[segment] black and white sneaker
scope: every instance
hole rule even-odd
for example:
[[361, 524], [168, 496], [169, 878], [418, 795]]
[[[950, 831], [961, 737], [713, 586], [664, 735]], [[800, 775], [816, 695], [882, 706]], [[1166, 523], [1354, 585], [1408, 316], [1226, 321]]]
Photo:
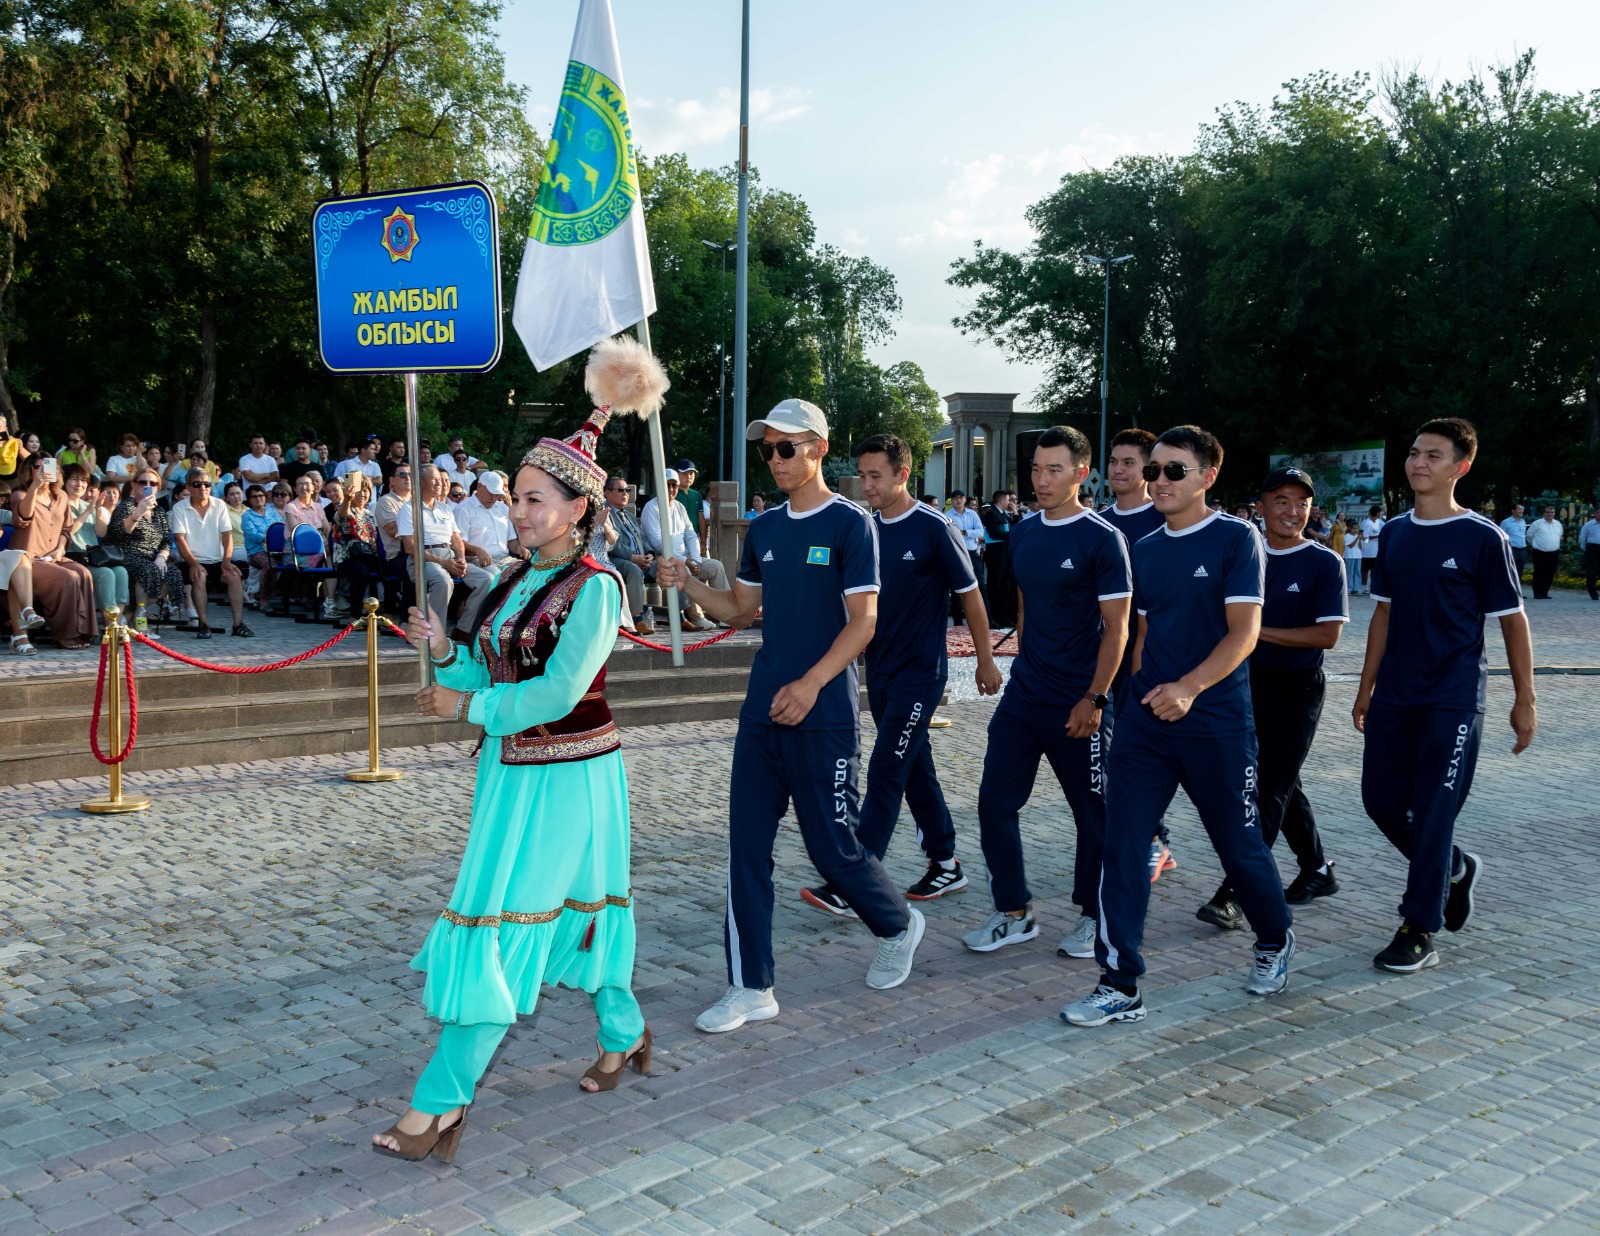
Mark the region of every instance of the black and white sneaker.
[[1433, 947], [1430, 934], [1411, 923], [1403, 923], [1388, 947], [1375, 956], [1374, 963], [1377, 968], [1400, 973], [1413, 973], [1438, 964], [1438, 956]]
[[1285, 901], [1291, 905], [1306, 905], [1319, 898], [1339, 893], [1339, 885], [1334, 875], [1334, 863], [1328, 862], [1325, 871], [1301, 871], [1285, 890]]
[[1209, 901], [1200, 907], [1196, 914], [1196, 918], [1203, 922], [1209, 923], [1221, 930], [1229, 931], [1242, 930], [1246, 925], [1246, 918], [1233, 896], [1230, 886], [1225, 882]]
[[1461, 877], [1450, 882], [1445, 903], [1443, 918], [1444, 929], [1457, 933], [1469, 923], [1474, 911], [1474, 886], [1481, 873], [1483, 865], [1481, 859], [1475, 854], [1463, 852], [1465, 870]]
[[854, 919], [859, 917], [844, 899], [841, 894], [830, 885], [826, 884], [815, 888], [802, 888], [800, 896], [806, 903], [835, 917]]
[[954, 866], [947, 870], [937, 861], [930, 861], [925, 876], [904, 891], [909, 900], [932, 900], [947, 894], [961, 891], [967, 888], [968, 881], [963, 872], [959, 860], [954, 860]]

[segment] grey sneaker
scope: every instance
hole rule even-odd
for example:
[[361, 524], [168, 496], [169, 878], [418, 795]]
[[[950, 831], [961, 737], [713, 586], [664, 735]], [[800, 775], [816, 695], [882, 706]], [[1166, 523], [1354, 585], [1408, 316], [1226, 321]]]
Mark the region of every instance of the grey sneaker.
[[970, 951], [986, 952], [1034, 939], [1040, 934], [1030, 907], [1021, 918], [1016, 918], [1004, 912], [996, 911], [990, 914], [981, 927], [964, 935], [963, 942]]
[[869, 987], [881, 990], [897, 987], [909, 977], [916, 951], [925, 933], [925, 917], [913, 906], [909, 911], [908, 927], [896, 937], [879, 939], [875, 956], [866, 976], [866, 982]]
[[1248, 994], [1258, 996], [1268, 996], [1280, 993], [1286, 988], [1290, 962], [1296, 950], [1296, 939], [1293, 931], [1289, 929], [1284, 946], [1276, 951], [1263, 950], [1258, 944], [1255, 948], [1251, 977], [1247, 985]]
[[698, 1030], [709, 1033], [721, 1033], [735, 1030], [750, 1021], [761, 1021], [775, 1018], [780, 1010], [772, 989], [748, 989], [732, 985], [717, 1003], [697, 1017], [695, 1024]]
[[1141, 995], [1129, 996], [1104, 983], [1100, 983], [1089, 996], [1062, 1009], [1060, 1019], [1068, 1024], [1083, 1027], [1096, 1027], [1112, 1022], [1143, 1020], [1146, 1014]]
[[1058, 948], [1058, 954], [1072, 958], [1092, 958], [1095, 954], [1095, 946], [1098, 930], [1098, 923], [1096, 919], [1088, 916], [1080, 916], [1078, 922], [1071, 932], [1063, 938]]

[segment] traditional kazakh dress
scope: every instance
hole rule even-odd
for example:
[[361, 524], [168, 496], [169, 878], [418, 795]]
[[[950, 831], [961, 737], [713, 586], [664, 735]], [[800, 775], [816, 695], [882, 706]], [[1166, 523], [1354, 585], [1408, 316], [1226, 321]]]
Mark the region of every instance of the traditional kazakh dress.
[[594, 997], [603, 1050], [626, 1051], [645, 1025], [631, 988], [635, 943], [630, 880], [630, 817], [619, 735], [603, 696], [604, 667], [621, 619], [622, 585], [615, 573], [588, 556], [543, 570], [538, 562], [510, 566], [487, 599], [470, 646], [458, 643], [436, 667], [439, 685], [470, 693], [467, 720], [484, 727], [469, 835], [452, 897], [411, 966], [427, 975], [423, 997], [427, 1013], [444, 1023], [438, 1049], [419, 1080], [412, 1106], [438, 1115], [469, 1101], [499, 1042], [517, 1015], [533, 1013], [543, 983], [582, 989]]

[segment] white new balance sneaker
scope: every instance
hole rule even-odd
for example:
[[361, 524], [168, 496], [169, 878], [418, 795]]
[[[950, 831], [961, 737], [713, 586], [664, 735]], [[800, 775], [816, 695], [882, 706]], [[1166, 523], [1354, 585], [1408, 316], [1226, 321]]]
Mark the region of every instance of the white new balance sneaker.
[[780, 1010], [772, 989], [748, 989], [731, 985], [726, 993], [717, 1003], [697, 1017], [695, 1024], [697, 1029], [709, 1033], [720, 1033], [732, 1031], [751, 1021], [762, 1021], [775, 1018]]

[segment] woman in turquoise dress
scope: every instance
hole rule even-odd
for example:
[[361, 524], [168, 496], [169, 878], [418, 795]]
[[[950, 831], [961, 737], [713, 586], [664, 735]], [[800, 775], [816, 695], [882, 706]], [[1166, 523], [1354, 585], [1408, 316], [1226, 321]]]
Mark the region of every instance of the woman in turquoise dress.
[[[628, 798], [618, 735], [603, 697], [604, 667], [620, 624], [623, 590], [616, 573], [584, 553], [601, 505], [605, 474], [583, 449], [545, 438], [522, 460], [513, 485], [512, 523], [533, 559], [507, 567], [486, 599], [470, 639], [448, 639], [439, 615], [412, 609], [405, 633], [414, 646], [428, 645], [438, 683], [418, 694], [419, 713], [467, 720], [484, 728], [468, 842], [452, 896], [411, 966], [427, 975], [423, 997], [428, 1014], [443, 1023], [438, 1047], [418, 1081], [410, 1110], [390, 1129], [373, 1137], [375, 1149], [402, 1157], [453, 1160], [476, 1084], [515, 1017], [533, 1013], [543, 983], [590, 992], [598, 1015], [600, 1057], [579, 1083], [587, 1091], [611, 1090], [629, 1062], [643, 1074], [649, 1067], [651, 1037], [631, 988], [636, 939], [631, 899]], [[592, 442], [605, 418], [599, 411], [577, 436]]]

